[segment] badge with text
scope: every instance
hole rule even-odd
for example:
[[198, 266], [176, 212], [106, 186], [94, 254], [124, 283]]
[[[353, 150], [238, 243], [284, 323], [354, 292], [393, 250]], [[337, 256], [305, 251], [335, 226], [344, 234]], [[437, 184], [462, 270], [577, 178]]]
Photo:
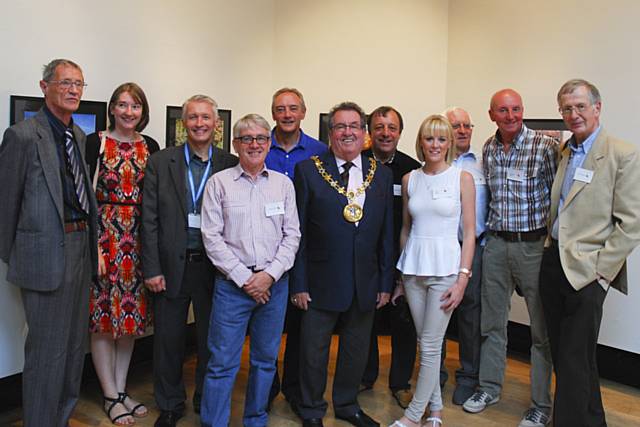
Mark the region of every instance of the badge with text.
[[578, 167], [577, 169], [576, 167], [575, 173], [573, 178], [574, 180], [586, 183], [590, 183], [593, 177], [593, 171], [591, 170], [586, 169]]
[[484, 176], [478, 175], [479, 176], [474, 176], [474, 183], [476, 186], [481, 185], [486, 185], [486, 180]]
[[399, 184], [394, 184], [393, 187], [393, 195], [396, 196], [401, 196], [402, 192], [401, 191], [401, 185]]
[[510, 180], [518, 182], [524, 182], [526, 177], [525, 175], [525, 171], [521, 169], [509, 168], [507, 171], [507, 179]]
[[189, 228], [193, 228], [200, 229], [201, 227], [201, 216], [198, 214], [189, 213], [188, 218], [188, 226]]
[[266, 217], [269, 217], [277, 215], [282, 215], [285, 213], [284, 206], [284, 201], [277, 201], [279, 202], [266, 203], [265, 206], [265, 213]]

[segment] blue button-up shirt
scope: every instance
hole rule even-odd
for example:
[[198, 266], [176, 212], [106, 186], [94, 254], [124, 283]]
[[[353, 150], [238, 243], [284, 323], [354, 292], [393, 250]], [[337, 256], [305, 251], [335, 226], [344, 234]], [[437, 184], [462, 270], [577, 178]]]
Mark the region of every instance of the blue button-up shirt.
[[[489, 195], [485, 178], [481, 159], [473, 151], [469, 151], [461, 154], [458, 158], [453, 161], [453, 165], [461, 169], [470, 173], [473, 177], [476, 191], [475, 209], [476, 215], [476, 237], [482, 236], [486, 229], [486, 218], [487, 216]], [[463, 241], [463, 224], [461, 220], [458, 234], [459, 240]]]
[[265, 162], [268, 169], [274, 170], [284, 174], [293, 180], [294, 176], [294, 169], [296, 164], [301, 161], [310, 158], [311, 156], [324, 154], [328, 149], [327, 145], [305, 134], [301, 128], [299, 140], [296, 145], [288, 152], [283, 149], [277, 141], [274, 128], [271, 133], [271, 146], [266, 158]]
[[552, 226], [551, 236], [558, 241], [559, 219], [561, 209], [573, 183], [576, 170], [581, 167], [594, 142], [599, 134], [601, 127], [599, 126], [587, 139], [580, 144], [576, 144], [574, 138], [570, 139], [568, 143], [571, 152], [569, 161], [566, 169], [561, 191], [558, 209], [558, 213]]

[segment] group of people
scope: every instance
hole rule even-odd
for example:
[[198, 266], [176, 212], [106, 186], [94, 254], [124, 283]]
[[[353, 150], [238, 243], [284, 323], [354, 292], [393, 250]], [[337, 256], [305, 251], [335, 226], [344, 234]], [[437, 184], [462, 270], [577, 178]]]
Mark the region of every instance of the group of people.
[[[390, 391], [405, 413], [392, 427], [442, 426], [445, 332], [453, 312], [457, 316], [460, 360], [452, 402], [475, 414], [500, 400], [504, 376], [510, 299], [514, 290], [525, 298], [531, 322], [531, 404], [518, 426], [595, 426], [606, 425], [598, 380], [596, 348], [604, 300], [610, 286], [627, 293], [625, 259], [640, 241], [639, 159], [637, 147], [608, 135], [600, 124], [601, 99], [597, 87], [584, 80], [570, 80], [558, 90], [558, 109], [573, 137], [565, 144], [523, 125], [524, 106], [520, 95], [512, 89], [499, 90], [490, 100], [489, 115], [498, 128], [476, 155], [471, 149], [473, 124], [467, 111], [456, 106], [421, 122], [415, 144], [416, 160], [397, 149], [404, 125], [399, 111], [383, 105], [367, 116], [355, 102], [343, 102], [330, 109], [328, 147], [301, 131], [307, 105], [298, 89], [284, 88], [274, 93], [271, 107], [274, 129], [260, 114], [246, 114], [232, 126], [235, 157], [211, 144], [218, 119], [217, 103], [205, 94], [187, 98], [181, 110], [188, 142], [161, 150], [153, 139], [141, 133], [149, 121], [149, 105], [143, 90], [135, 83], [121, 84], [108, 102], [109, 129], [87, 136], [72, 122], [86, 84], [80, 66], [67, 59], [55, 59], [45, 66], [40, 84], [46, 105], [33, 117], [6, 129], [0, 148], [0, 197], [6, 206], [0, 213], [0, 258], [8, 265], [7, 280], [20, 288], [28, 326], [23, 375], [24, 426], [66, 426], [78, 399], [89, 319], [92, 359], [102, 387], [104, 411], [114, 425], [131, 425], [150, 411], [127, 392], [126, 384], [135, 338], [154, 325], [153, 389], [159, 415], [154, 426], [175, 426], [187, 408], [183, 373], [189, 306], [193, 304], [197, 341], [197, 360], [192, 407], [205, 427], [229, 425], [232, 392], [246, 335], [250, 336], [249, 371], [243, 419], [244, 426], [266, 426], [272, 400], [281, 392], [305, 427], [322, 426], [328, 405], [324, 398], [332, 334], [340, 336], [332, 393], [334, 416], [358, 427], [380, 426], [358, 404], [358, 394], [372, 388], [378, 376], [377, 333], [385, 322], [391, 325]], [[282, 377], [276, 372], [282, 330], [287, 331]], [[418, 343], [419, 369], [414, 394], [410, 387]], [[550, 391], [552, 366], [557, 376], [553, 406]], [[373, 145], [363, 151], [367, 129]]]

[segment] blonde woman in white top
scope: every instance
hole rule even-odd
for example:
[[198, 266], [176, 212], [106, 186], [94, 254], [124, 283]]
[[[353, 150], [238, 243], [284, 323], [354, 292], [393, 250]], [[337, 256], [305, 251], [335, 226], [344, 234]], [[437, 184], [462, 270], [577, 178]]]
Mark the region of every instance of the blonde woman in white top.
[[[461, 303], [469, 278], [475, 244], [475, 189], [472, 175], [447, 163], [447, 153], [454, 139], [453, 129], [445, 117], [438, 115], [426, 117], [420, 127], [416, 142], [416, 155], [424, 163], [423, 167], [404, 176], [402, 182], [403, 210], [403, 225], [400, 237], [401, 254], [397, 267], [403, 274], [403, 286], [397, 287], [393, 300], [404, 292], [414, 320], [420, 346], [420, 368], [414, 397], [401, 419], [394, 422], [391, 427], [418, 427], [428, 407], [425, 427], [439, 427], [442, 423], [442, 402], [439, 380], [441, 345], [452, 311]], [[458, 228], [461, 220], [463, 224], [463, 241], [461, 249], [458, 239]]]

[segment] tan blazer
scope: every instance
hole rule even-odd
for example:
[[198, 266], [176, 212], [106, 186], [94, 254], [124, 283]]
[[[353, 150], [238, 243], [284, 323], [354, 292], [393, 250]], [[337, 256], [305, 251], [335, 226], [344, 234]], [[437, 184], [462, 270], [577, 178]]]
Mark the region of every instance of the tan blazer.
[[[558, 235], [560, 258], [565, 275], [572, 286], [578, 290], [595, 281], [598, 274], [611, 281], [611, 285], [625, 294], [627, 293], [626, 258], [640, 242], [640, 166], [639, 153], [635, 146], [608, 135], [603, 128], [594, 142], [581, 168], [593, 171], [591, 183], [574, 181], [561, 210]], [[552, 187], [549, 231], [557, 217], [561, 190], [570, 155], [570, 149], [567, 143], [561, 153], [561, 161]]]

